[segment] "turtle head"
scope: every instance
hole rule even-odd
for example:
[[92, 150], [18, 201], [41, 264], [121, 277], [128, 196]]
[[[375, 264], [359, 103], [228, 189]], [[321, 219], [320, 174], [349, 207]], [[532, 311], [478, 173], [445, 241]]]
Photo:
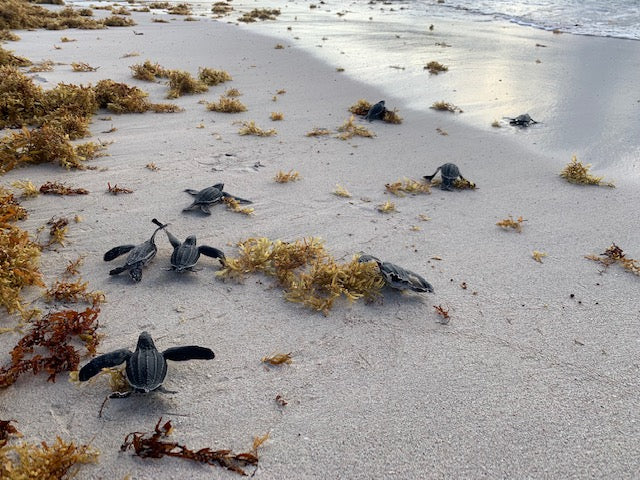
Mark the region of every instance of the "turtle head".
[[359, 263], [364, 263], [372, 261], [374, 261], [379, 264], [380, 264], [380, 260], [377, 258], [371, 255], [367, 254], [365, 254], [361, 252], [359, 257], [358, 260]]
[[137, 350], [148, 349], [156, 349], [154, 342], [151, 336], [147, 331], [143, 331], [139, 336], [137, 344]]
[[221, 191], [224, 189], [224, 183], [218, 183], [214, 185], [213, 184], [213, 188], [215, 188]]
[[136, 282], [140, 282], [142, 278], [142, 268], [138, 266], [135, 267], [130, 269], [129, 272], [131, 278]]
[[196, 237], [195, 235], [191, 235], [187, 237], [184, 242], [184, 245], [195, 246], [196, 244]]

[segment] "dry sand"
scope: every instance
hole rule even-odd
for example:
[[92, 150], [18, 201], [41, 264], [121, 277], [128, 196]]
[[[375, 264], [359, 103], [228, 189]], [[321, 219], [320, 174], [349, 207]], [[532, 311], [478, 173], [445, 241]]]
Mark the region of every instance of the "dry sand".
[[[91, 163], [106, 170], [67, 172], [51, 165], [12, 170], [1, 178], [2, 186], [26, 177], [37, 185], [53, 179], [89, 189], [88, 197], [40, 197], [22, 202], [31, 216], [20, 225], [33, 232], [53, 216], [83, 216], [84, 222], [71, 225], [67, 245], [42, 255], [42, 269], [50, 284], [71, 260], [85, 255], [81, 276], [108, 298], [101, 311], [102, 352], [133, 346], [142, 329], [151, 332], [159, 348], [193, 343], [213, 348], [217, 358], [210, 362], [170, 363], [165, 386], [178, 394], [152, 393], [109, 402], [102, 419], [96, 416], [109, 387], [105, 379], [81, 385], [27, 375], [1, 394], [0, 418], [13, 418], [28, 441], [52, 440], [56, 436], [92, 444], [101, 451], [100, 463], [82, 468], [78, 478], [235, 478], [232, 473], [175, 459], [141, 460], [118, 450], [126, 433], [151, 430], [160, 416], [175, 423], [174, 439], [191, 447], [249, 449], [254, 436], [269, 432], [270, 439], [261, 450], [255, 478], [632, 478], [640, 475], [637, 277], [614, 266], [605, 272], [583, 255], [602, 252], [614, 241], [634, 257], [640, 257], [637, 241], [638, 182], [632, 178], [615, 178], [617, 189], [566, 184], [557, 174], [570, 159], [526, 149], [505, 136], [463, 125], [452, 115], [412, 110], [391, 95], [351, 80], [296, 48], [275, 49], [276, 39], [252, 34], [236, 26], [208, 21], [152, 23], [148, 14], [137, 14], [136, 36], [128, 29], [19, 32], [22, 40], [7, 46], [21, 56], [59, 62], [53, 72], [38, 73], [51, 87], [60, 82], [88, 84], [106, 78], [137, 85], [150, 93], [151, 101], [164, 101], [167, 86], [132, 80], [128, 66], [146, 59], [196, 74], [199, 67], [224, 68], [234, 81], [175, 101], [186, 110], [178, 114], [98, 115], [91, 127], [95, 137], [111, 143], [107, 156]], [[180, 238], [196, 233], [200, 243], [222, 248], [228, 256], [236, 256], [235, 242], [255, 236], [286, 240], [320, 236], [334, 257], [344, 261], [363, 250], [423, 274], [434, 286], [436, 294], [385, 293], [383, 304], [338, 303], [327, 317], [287, 302], [269, 278], [252, 275], [244, 284], [224, 283], [214, 277], [218, 262], [203, 257], [198, 273], [179, 275], [166, 270], [172, 247], [160, 234], [158, 255], [137, 285], [125, 275], [110, 278], [102, 253], [117, 244], [142, 242], [152, 231], [151, 217], [171, 223], [171, 231]], [[366, 124], [377, 136], [344, 141], [331, 137], [308, 138], [304, 135], [315, 127], [337, 128], [349, 115], [346, 109], [358, 99], [385, 100], [405, 118], [402, 125]], [[384, 184], [404, 177], [421, 178], [446, 161], [454, 161], [479, 190], [395, 198], [385, 193]], [[254, 200], [255, 215], [246, 217], [217, 206], [211, 216], [180, 212], [191, 200], [184, 188], [202, 188], [223, 181], [230, 193]], [[238, 88], [249, 111], [234, 115], [208, 112], [200, 100], [212, 101], [228, 88]], [[239, 137], [235, 121], [254, 120], [262, 128], [277, 128], [277, 137]], [[259, 359], [276, 351], [293, 353], [293, 364], [266, 369]], [[527, 219], [521, 234], [496, 227], [496, 222], [510, 215]], [[276, 171], [296, 169], [303, 179], [290, 185], [273, 182]], [[77, 60], [101, 67], [95, 73], [73, 73], [69, 64]], [[115, 196], [105, 193], [107, 182], [134, 189], [134, 194]], [[20, 335], [0, 336], [1, 351], [8, 353]], [[440, 324], [433, 305], [450, 309], [450, 324]], [[385, 216], [375, 208], [389, 199], [399, 211]], [[336, 183], [347, 187], [353, 199], [332, 196]], [[540, 264], [531, 259], [533, 249], [548, 253]], [[283, 122], [270, 121], [271, 111], [284, 112]], [[60, 44], [60, 35], [76, 38], [77, 42]], [[276, 394], [289, 401], [284, 408], [275, 403]], [[155, 173], [144, 167], [151, 161], [160, 168]]]

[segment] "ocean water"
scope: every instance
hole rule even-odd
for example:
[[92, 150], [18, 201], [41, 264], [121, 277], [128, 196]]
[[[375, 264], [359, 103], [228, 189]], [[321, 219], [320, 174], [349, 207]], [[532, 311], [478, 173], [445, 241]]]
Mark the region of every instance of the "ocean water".
[[521, 25], [548, 30], [556, 29], [568, 33], [640, 40], [640, 1], [636, 0], [446, 0], [442, 3], [422, 0], [408, 2], [412, 10], [435, 13], [439, 11], [462, 16], [507, 20]]

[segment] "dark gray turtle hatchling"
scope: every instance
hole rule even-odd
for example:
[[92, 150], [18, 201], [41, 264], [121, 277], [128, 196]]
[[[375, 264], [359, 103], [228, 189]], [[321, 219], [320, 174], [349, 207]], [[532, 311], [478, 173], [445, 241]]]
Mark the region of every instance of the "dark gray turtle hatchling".
[[533, 124], [539, 123], [531, 118], [531, 117], [527, 112], [514, 118], [508, 118], [510, 125], [522, 127], [527, 127]]
[[168, 348], [162, 352], [158, 351], [150, 334], [144, 330], [139, 336], [136, 348], [134, 353], [127, 349], [121, 349], [95, 357], [80, 369], [78, 378], [82, 382], [88, 380], [97, 374], [104, 368], [114, 367], [126, 362], [125, 372], [126, 378], [133, 390], [126, 392], [114, 392], [110, 398], [123, 398], [135, 391], [145, 393], [157, 390], [166, 393], [176, 393], [163, 389], [162, 384], [166, 376], [167, 368], [167, 360], [177, 361], [196, 360], [209, 360], [215, 357], [214, 352], [209, 348], [197, 346], [185, 346]]
[[454, 163], [446, 163], [437, 168], [436, 172], [432, 175], [422, 177], [430, 182], [435, 176], [440, 171], [442, 179], [441, 188], [443, 190], [452, 191], [455, 180], [459, 178], [464, 181], [464, 177], [460, 173], [459, 169]]
[[370, 121], [374, 120], [381, 120], [386, 112], [385, 101], [383, 100], [370, 107], [369, 111], [364, 118]]
[[157, 248], [155, 244], [155, 236], [158, 231], [166, 227], [155, 218], [151, 221], [158, 226], [152, 235], [150, 239], [139, 245], [123, 245], [115, 247], [104, 254], [104, 261], [110, 261], [128, 252], [130, 252], [126, 260], [125, 265], [111, 270], [108, 275], [116, 275], [129, 270], [129, 275], [134, 281], [139, 282], [142, 277], [142, 268], [153, 259], [157, 252]]
[[434, 293], [433, 286], [421, 276], [413, 272], [388, 262], [382, 262], [377, 258], [367, 254], [362, 254], [357, 261], [364, 262], [375, 261], [379, 267], [380, 273], [384, 279], [387, 286], [399, 290], [410, 290], [418, 292], [425, 292]]
[[225, 266], [225, 256], [223, 252], [216, 248], [204, 245], [197, 246], [196, 235], [189, 235], [182, 243], [173, 235], [167, 230], [164, 230], [168, 238], [174, 249], [171, 258], [171, 269], [181, 273], [185, 271], [192, 271], [196, 264], [201, 254], [214, 258], [218, 258], [221, 264]]
[[193, 203], [189, 206], [183, 209], [183, 211], [188, 211], [198, 209], [198, 208], [207, 215], [211, 215], [210, 208], [211, 206], [221, 202], [225, 198], [231, 198], [242, 204], [251, 204], [252, 201], [231, 195], [224, 191], [223, 192], [224, 185], [223, 183], [219, 183], [201, 190], [188, 189], [184, 190], [195, 197]]

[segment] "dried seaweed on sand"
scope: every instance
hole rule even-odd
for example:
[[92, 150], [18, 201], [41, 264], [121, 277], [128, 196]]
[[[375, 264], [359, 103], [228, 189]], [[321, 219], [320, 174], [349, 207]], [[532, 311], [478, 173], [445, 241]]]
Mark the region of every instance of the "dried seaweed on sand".
[[272, 241], [266, 238], [250, 238], [239, 244], [240, 254], [239, 258], [228, 258], [225, 267], [216, 274], [222, 278], [230, 278], [239, 281], [249, 274], [259, 272], [276, 278], [285, 291], [285, 298], [292, 302], [300, 303], [310, 308], [327, 314], [337, 299], [343, 296], [352, 301], [361, 298], [376, 298], [384, 285], [384, 280], [373, 263], [361, 263], [355, 258], [345, 263], [338, 263], [326, 251], [321, 241], [315, 238], [305, 238], [294, 242]]
[[207, 447], [194, 451], [176, 442], [165, 440], [174, 431], [170, 420], [161, 425], [162, 417], [157, 423], [152, 434], [137, 432], [128, 433], [121, 447], [121, 451], [134, 450], [136, 456], [144, 458], [161, 458], [165, 456], [176, 457], [210, 465], [218, 465], [229, 470], [242, 475], [247, 475], [244, 469], [247, 465], [257, 466], [259, 461], [257, 449], [268, 439], [268, 434], [254, 439], [251, 451], [237, 454], [228, 449], [214, 451]]

